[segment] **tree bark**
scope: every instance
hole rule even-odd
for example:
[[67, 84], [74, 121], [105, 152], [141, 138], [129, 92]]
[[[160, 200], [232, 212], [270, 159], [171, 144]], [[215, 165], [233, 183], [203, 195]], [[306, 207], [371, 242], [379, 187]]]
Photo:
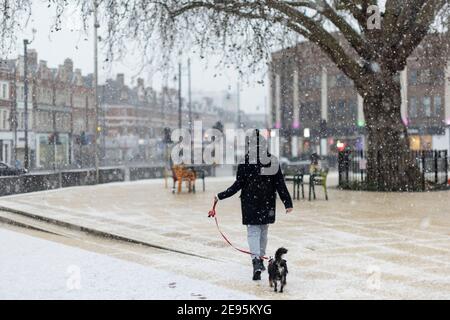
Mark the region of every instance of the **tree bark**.
[[393, 75], [382, 75], [370, 85], [372, 87], [370, 91], [366, 91], [364, 98], [364, 110], [367, 134], [367, 178], [368, 188], [380, 191], [397, 191], [418, 190], [422, 184], [420, 173], [415, 159], [410, 150], [407, 129], [401, 117], [401, 96], [399, 80]]

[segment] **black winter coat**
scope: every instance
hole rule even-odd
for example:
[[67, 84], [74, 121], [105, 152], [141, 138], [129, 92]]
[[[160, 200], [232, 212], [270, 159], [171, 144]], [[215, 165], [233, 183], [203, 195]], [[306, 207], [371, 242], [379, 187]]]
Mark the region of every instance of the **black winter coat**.
[[241, 189], [241, 195], [242, 223], [245, 225], [252, 225], [271, 224], [275, 222], [276, 196], [277, 191], [286, 209], [292, 207], [292, 201], [279, 166], [277, 173], [273, 175], [260, 175], [261, 166], [257, 164], [238, 164], [236, 181], [226, 190], [216, 196], [221, 200], [232, 196]]

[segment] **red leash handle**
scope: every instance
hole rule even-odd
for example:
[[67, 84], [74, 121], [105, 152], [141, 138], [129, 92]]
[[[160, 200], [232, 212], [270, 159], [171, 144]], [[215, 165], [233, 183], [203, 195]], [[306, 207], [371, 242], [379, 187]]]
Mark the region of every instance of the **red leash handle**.
[[208, 217], [215, 217], [216, 213], [216, 208], [215, 210], [218, 200], [216, 199], [214, 199], [213, 207], [212, 208], [208, 213]]
[[[249, 251], [238, 248], [231, 243], [230, 241], [221, 230], [219, 226], [218, 220], [216, 216], [216, 206], [218, 201], [215, 198], [214, 203], [212, 208], [208, 213], [208, 217], [214, 217], [217, 228], [219, 232], [223, 238], [231, 247], [240, 252], [251, 255], [255, 255]], [[265, 256], [262, 256], [259, 258], [268, 260], [269, 258]]]

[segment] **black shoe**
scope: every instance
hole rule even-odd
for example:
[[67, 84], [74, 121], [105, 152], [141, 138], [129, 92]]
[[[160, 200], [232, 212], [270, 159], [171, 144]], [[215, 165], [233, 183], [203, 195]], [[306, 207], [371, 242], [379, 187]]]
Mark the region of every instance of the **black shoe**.
[[264, 272], [266, 269], [264, 265], [264, 259], [261, 258], [260, 260], [260, 264], [261, 270], [262, 271]]
[[252, 262], [253, 266], [253, 280], [261, 280], [261, 266], [260, 259], [256, 258], [254, 258]]
[[253, 274], [253, 276], [252, 280], [256, 281], [261, 280], [261, 272], [259, 269], [257, 272], [256, 270]]

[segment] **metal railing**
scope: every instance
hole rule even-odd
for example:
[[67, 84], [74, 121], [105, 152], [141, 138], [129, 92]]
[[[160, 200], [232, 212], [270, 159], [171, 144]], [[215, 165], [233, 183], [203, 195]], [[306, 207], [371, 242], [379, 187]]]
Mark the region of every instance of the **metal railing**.
[[[406, 155], [407, 159], [403, 157], [395, 159], [395, 162], [384, 157], [382, 151], [378, 151], [376, 155], [378, 163], [383, 163], [388, 171], [395, 170], [400, 174], [381, 174], [377, 175], [377, 181], [368, 181], [367, 176], [367, 161], [366, 152], [361, 150], [355, 151], [348, 150], [339, 152], [338, 159], [339, 187], [346, 189], [364, 189], [382, 191], [384, 185], [391, 185], [396, 183], [400, 185], [409, 186], [408, 190], [417, 191], [422, 191], [448, 188], [449, 184], [448, 167], [448, 154], [447, 150], [431, 150], [411, 151]], [[408, 161], [415, 162], [419, 172], [419, 177], [406, 174], [405, 165]]]

